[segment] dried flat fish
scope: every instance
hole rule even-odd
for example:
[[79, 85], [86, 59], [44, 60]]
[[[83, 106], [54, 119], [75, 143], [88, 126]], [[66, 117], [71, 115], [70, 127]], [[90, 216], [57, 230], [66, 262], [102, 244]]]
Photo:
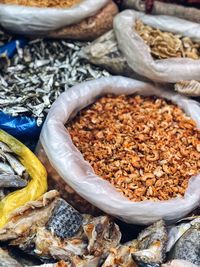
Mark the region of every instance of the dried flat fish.
[[[60, 94], [75, 84], [88, 80], [99, 78], [103, 76], [109, 76], [110, 74], [105, 70], [87, 63], [86, 60], [80, 58], [79, 53], [82, 47], [86, 46], [89, 43], [58, 41], [51, 41], [38, 39], [29, 42], [29, 43], [23, 50], [18, 47], [17, 49], [17, 53], [11, 61], [10, 66], [0, 72], [0, 99], [1, 111], [13, 115], [13, 116], [24, 115], [32, 116], [37, 118], [37, 124], [40, 125], [44, 120], [52, 104]], [[2, 38], [4, 43], [6, 40], [0, 34], [0, 44]]]
[[175, 91], [176, 91], [182, 94], [189, 96], [195, 97], [199, 97], [200, 95], [200, 82], [193, 80], [189, 81], [181, 81], [175, 84]]
[[27, 181], [21, 178], [20, 176], [11, 174], [0, 174], [0, 188], [22, 188], [26, 186], [27, 185]]

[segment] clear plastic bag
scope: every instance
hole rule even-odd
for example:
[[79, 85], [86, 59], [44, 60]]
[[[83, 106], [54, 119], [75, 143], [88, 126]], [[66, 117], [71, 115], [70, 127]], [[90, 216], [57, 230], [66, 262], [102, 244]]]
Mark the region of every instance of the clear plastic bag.
[[103, 7], [107, 4], [109, 0], [93, 1], [95, 0], [84, 0], [70, 8], [45, 8], [22, 6], [14, 5], [0, 4], [0, 24], [6, 29], [16, 33], [32, 35], [51, 31], [67, 26], [78, 23], [84, 19], [96, 14]]
[[[166, 201], [152, 202], [153, 201], [132, 202], [119, 193], [111, 184], [95, 174], [90, 164], [84, 160], [82, 155], [73, 144], [69, 134], [65, 127], [66, 122], [77, 114], [77, 112], [95, 101], [98, 97], [109, 93], [117, 95], [124, 94], [156, 95], [168, 99], [177, 104], [191, 117], [196, 121], [200, 129], [200, 107], [198, 103], [175, 93], [164, 91], [147, 83], [118, 76], [114, 77], [109, 77], [83, 83], [75, 86], [61, 95], [53, 105], [49, 113], [41, 133], [40, 140], [42, 146], [39, 150], [39, 155], [43, 148], [51, 165], [62, 179], [82, 197], [92, 204], [105, 212], [121, 219], [129, 223], [144, 224], [149, 224], [162, 218], [168, 222], [172, 222], [181, 218], [197, 207], [200, 201], [200, 175], [191, 178], [186, 192], [184, 198], [179, 198]], [[44, 162], [43, 154], [40, 159]]]
[[115, 17], [114, 22], [114, 28], [118, 43], [120, 49], [124, 55], [128, 63], [132, 70], [141, 75], [154, 81], [173, 83], [182, 80], [200, 80], [200, 60], [195, 60], [187, 58], [172, 58], [160, 60], [156, 60], [151, 56], [150, 49], [147, 45], [134, 29], [136, 19], [140, 19], [143, 23], [155, 28], [159, 28], [160, 30], [174, 33], [189, 37], [196, 41], [200, 41], [200, 26], [199, 24], [170, 16], [154, 16], [131, 10], [126, 10]]

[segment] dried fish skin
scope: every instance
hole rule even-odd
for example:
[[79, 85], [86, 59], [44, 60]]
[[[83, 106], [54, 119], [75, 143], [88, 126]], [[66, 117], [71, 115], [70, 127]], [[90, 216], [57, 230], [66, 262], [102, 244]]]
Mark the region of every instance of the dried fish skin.
[[109, 254], [102, 266], [103, 267], [109, 267], [111, 266], [116, 267], [120, 266], [121, 267], [138, 267], [138, 266], [133, 259], [131, 254], [135, 249], [136, 244], [133, 243], [136, 242], [137, 244], [137, 241], [133, 241], [133, 242], [122, 245], [116, 248], [111, 249]]
[[89, 222], [83, 226], [84, 232], [88, 240], [88, 245], [87, 249], [89, 254], [97, 256], [107, 252], [110, 248], [118, 246], [120, 242], [121, 238], [121, 233], [119, 229], [118, 225], [115, 224], [112, 219], [107, 216], [101, 216], [99, 217], [94, 218]]
[[46, 228], [57, 236], [63, 239], [72, 237], [73, 236], [77, 233], [80, 228], [82, 224], [83, 218], [81, 214], [74, 209], [65, 201], [61, 199], [57, 201], [56, 205], [49, 220]]
[[181, 81], [175, 84], [175, 91], [176, 91], [187, 96], [198, 97], [200, 96], [200, 83], [198, 81], [192, 80], [190, 81]]
[[22, 176], [26, 169], [25, 168], [16, 158], [17, 157], [15, 157], [8, 153], [4, 153], [5, 156], [10, 165], [15, 172], [16, 173], [20, 176]]
[[21, 178], [20, 176], [11, 174], [0, 174], [0, 188], [22, 188], [26, 186], [27, 185], [27, 181]]
[[197, 222], [193, 225], [180, 237], [171, 250], [169, 254], [169, 259], [180, 259], [185, 260], [197, 265], [198, 266], [200, 266], [200, 222]]
[[0, 267], [22, 267], [22, 265], [16, 261], [16, 260], [11, 257], [7, 251], [2, 249], [1, 247], [0, 249]]
[[138, 266], [148, 264], [154, 266], [158, 265], [164, 262], [166, 256], [167, 240], [168, 238], [166, 226], [163, 220], [159, 220], [161, 221], [156, 222], [152, 225], [148, 227], [139, 234], [137, 241], [137, 251], [132, 253], [132, 255], [134, 259], [140, 265]]
[[53, 190], [48, 192], [36, 201], [29, 202], [24, 206], [14, 211], [10, 216], [9, 222], [0, 230], [0, 241], [16, 241], [16, 244], [20, 239], [19, 244], [20, 244], [28, 239], [31, 234], [36, 232], [37, 227], [45, 225], [50, 217], [54, 206], [54, 201], [58, 198], [59, 194], [57, 191]]
[[10, 167], [11, 166], [6, 163], [4, 163], [0, 162], [0, 173], [14, 174], [14, 173], [13, 169]]

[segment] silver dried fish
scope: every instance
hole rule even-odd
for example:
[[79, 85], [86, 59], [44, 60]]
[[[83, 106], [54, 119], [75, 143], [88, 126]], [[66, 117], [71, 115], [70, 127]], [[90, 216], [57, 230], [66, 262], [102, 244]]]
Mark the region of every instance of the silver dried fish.
[[[17, 49], [18, 53], [11, 61], [10, 66], [5, 70], [0, 73], [0, 96], [1, 110], [6, 113], [16, 116], [21, 115], [28, 115], [37, 118], [37, 124], [40, 125], [44, 120], [52, 104], [60, 94], [75, 84], [80, 83], [84, 81], [98, 78], [102, 76], [109, 76], [110, 74], [103, 69], [87, 63], [85, 59], [81, 59], [79, 53], [82, 48], [89, 43], [58, 41], [49, 41], [37, 39], [29, 42], [29, 44], [23, 50], [18, 47]], [[0, 33], [0, 44], [2, 42], [6, 43], [6, 38]], [[7, 36], [7, 40], [12, 37]]]

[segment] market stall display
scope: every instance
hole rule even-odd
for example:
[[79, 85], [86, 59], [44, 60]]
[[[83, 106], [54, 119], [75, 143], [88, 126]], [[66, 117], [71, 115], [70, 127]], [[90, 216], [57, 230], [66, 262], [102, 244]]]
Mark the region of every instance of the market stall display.
[[[166, 92], [156, 88], [149, 84], [121, 77], [110, 77], [84, 83], [74, 87], [62, 94], [52, 107], [43, 128], [40, 140], [43, 149], [39, 149], [38, 155], [48, 170], [51, 179], [55, 180], [61, 191], [65, 191], [66, 198], [75, 192], [92, 204], [107, 213], [117, 217], [129, 223], [145, 224], [149, 224], [163, 217], [168, 222], [174, 221], [182, 217], [197, 207], [199, 202], [199, 175], [195, 176], [190, 179], [189, 185], [185, 187], [186, 191], [185, 196], [169, 200], [159, 201], [146, 200], [139, 202], [130, 201], [122, 195], [108, 182], [96, 175], [90, 164], [83, 159], [83, 155], [77, 149], [72, 142], [73, 139], [77, 143], [76, 135], [71, 139], [65, 128], [65, 124], [70, 120], [81, 110], [94, 102], [99, 97], [103, 95], [110, 94], [119, 95], [124, 94], [128, 95], [133, 94], [148, 96], [152, 95], [170, 100], [184, 110], [184, 112], [196, 122], [198, 129], [200, 125], [199, 116], [200, 109], [198, 103], [172, 93]], [[139, 178], [144, 176], [144, 181], [151, 182], [152, 174], [149, 176], [142, 172], [138, 174]], [[96, 150], [102, 152], [102, 156], [110, 151], [103, 147]], [[84, 134], [90, 126], [89, 122], [82, 131], [80, 127], [80, 134]], [[149, 138], [145, 139], [145, 134], [141, 133], [142, 143], [148, 143]], [[199, 153], [196, 149], [195, 163], [195, 167], [198, 162]], [[119, 161], [124, 160], [126, 165], [126, 158], [122, 151]], [[162, 160], [158, 152], [155, 156], [155, 160]], [[97, 127], [102, 125], [94, 117], [94, 123], [97, 123]], [[114, 115], [117, 111], [116, 109], [110, 109], [110, 115], [115, 110]], [[133, 164], [137, 164], [136, 155], [135, 155]], [[199, 142], [199, 133], [197, 133], [197, 145]], [[170, 171], [166, 162], [166, 172]], [[115, 145], [115, 139], [112, 135], [113, 145]], [[141, 121], [145, 121], [145, 115], [140, 115], [144, 117]], [[113, 170], [118, 170], [117, 164]], [[63, 179], [66, 183], [66, 188], [63, 184]], [[119, 143], [124, 140], [121, 136]], [[151, 118], [149, 124], [154, 123]], [[187, 179], [183, 173], [185, 183]], [[105, 127], [105, 131], [109, 129], [109, 127]], [[96, 144], [92, 144], [94, 150]], [[106, 160], [102, 157], [102, 163]], [[137, 187], [139, 191], [144, 189]], [[84, 137], [83, 141], [89, 140]], [[180, 118], [181, 114], [175, 116]], [[73, 188], [72, 192], [68, 186]], [[102, 105], [97, 105], [100, 109]], [[90, 114], [95, 114], [93, 110]], [[98, 166], [94, 166], [97, 171]], [[77, 207], [81, 205], [79, 201]], [[124, 182], [122, 180], [119, 185]], [[193, 174], [198, 174], [198, 171]], [[108, 170], [108, 177], [110, 171]], [[166, 110], [170, 109], [166, 107]]]
[[[164, 0], [112, 0], [95, 1], [89, 0], [0, 0], [0, 267], [194, 267], [200, 267], [200, 103], [200, 80], [200, 41], [199, 10], [195, 8], [186, 9], [186, 5], [195, 5], [199, 0], [172, 1]], [[124, 8], [130, 7], [144, 13], [128, 10], [118, 14]], [[153, 16], [153, 14], [168, 14], [171, 16]], [[124, 76], [111, 76], [111, 74], [119, 74]], [[186, 97], [191, 96], [193, 100]]]
[[[129, 66], [137, 73], [147, 78], [158, 82], [173, 83], [178, 82], [181, 80], [191, 80], [193, 79], [198, 81], [200, 76], [200, 63], [199, 59], [184, 58], [176, 57], [164, 59], [155, 59], [152, 57], [150, 48], [140, 36], [135, 28], [137, 20], [141, 21], [145, 24], [161, 31], [167, 32], [189, 38], [194, 42], [199, 42], [200, 38], [200, 28], [199, 24], [180, 19], [175, 17], [167, 16], [154, 16], [145, 14], [131, 10], [125, 10], [115, 17], [114, 23], [114, 27], [119, 47], [126, 59]], [[168, 49], [170, 46], [175, 47], [171, 52], [172, 53], [181, 46], [176, 47], [175, 42], [170, 43], [169, 37], [166, 37], [164, 44], [161, 41], [161, 48], [158, 40], [157, 45], [157, 50], [160, 49], [166, 54]]]
[[[27, 46], [23, 49], [17, 46], [17, 54], [9, 60], [9, 65], [4, 68], [0, 73], [1, 86], [0, 87], [0, 96], [1, 112], [4, 112], [0, 117], [0, 127], [21, 140], [26, 143], [29, 147], [33, 148], [37, 142], [41, 129], [43, 123], [50, 107], [60, 94], [72, 86], [83, 81], [98, 78], [102, 76], [109, 76], [108, 72], [101, 68], [98, 68], [88, 63], [80, 58], [79, 53], [82, 47], [87, 45], [87, 43], [58, 41], [46, 41], [38, 38], [38, 40], [30, 41]], [[0, 32], [0, 39], [3, 46], [6, 46], [7, 42], [12, 41], [11, 35], [4, 35], [4, 32]]]

